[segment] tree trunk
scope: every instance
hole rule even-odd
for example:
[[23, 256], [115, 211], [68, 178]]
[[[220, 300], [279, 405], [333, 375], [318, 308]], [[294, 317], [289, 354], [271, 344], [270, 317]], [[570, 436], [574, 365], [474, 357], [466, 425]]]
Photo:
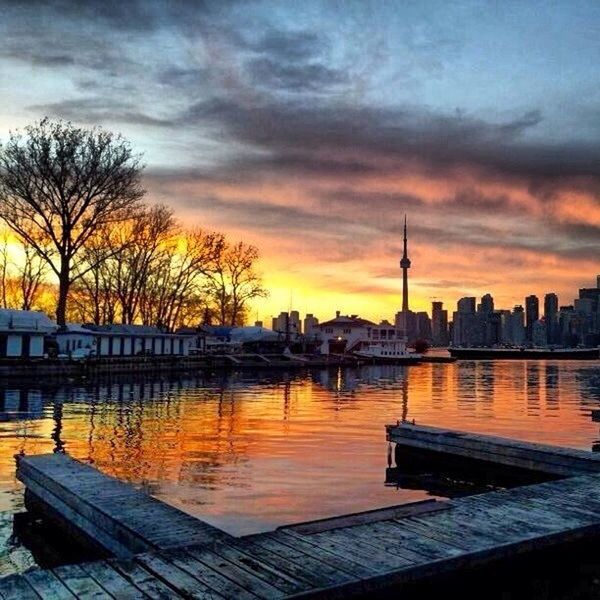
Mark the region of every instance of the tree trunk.
[[61, 262], [59, 278], [59, 285], [58, 300], [56, 314], [56, 318], [58, 326], [66, 326], [66, 319], [67, 301], [70, 284], [70, 265], [69, 260], [65, 257], [61, 257]]

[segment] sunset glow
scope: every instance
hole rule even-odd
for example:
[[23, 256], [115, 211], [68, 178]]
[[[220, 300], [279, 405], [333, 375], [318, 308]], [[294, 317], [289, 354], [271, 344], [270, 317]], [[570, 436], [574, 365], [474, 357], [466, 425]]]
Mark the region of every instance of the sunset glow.
[[70, 2], [59, 12], [48, 6], [6, 8], [2, 23], [0, 135], [47, 115], [122, 131], [145, 156], [147, 201], [170, 205], [185, 225], [219, 230], [260, 247], [262, 271], [269, 298], [254, 302], [250, 314], [270, 324], [270, 316], [291, 307], [326, 319], [336, 310], [372, 318], [391, 318], [400, 306], [401, 222], [408, 214], [411, 258], [411, 309], [429, 310], [431, 299], [442, 299], [452, 311], [459, 296], [492, 293], [502, 308], [523, 303], [525, 295], [557, 291], [562, 305], [571, 302], [579, 287], [590, 285], [598, 270], [600, 220], [597, 131], [598, 71], [595, 64], [600, 42], [591, 24], [598, 21], [598, 5], [590, 3], [538, 11], [533, 3], [483, 8], [469, 2], [416, 4], [397, 12], [391, 5], [353, 4], [352, 10], [327, 2], [309, 2], [302, 9], [266, 2], [248, 4], [216, 3], [198, 10], [186, 5], [127, 3], [122, 8], [95, 12]]

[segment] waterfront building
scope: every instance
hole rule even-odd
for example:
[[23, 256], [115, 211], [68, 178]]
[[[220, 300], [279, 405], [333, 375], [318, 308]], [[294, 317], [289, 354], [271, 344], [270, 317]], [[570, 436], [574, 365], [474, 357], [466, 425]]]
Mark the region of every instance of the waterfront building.
[[432, 316], [431, 320], [432, 330], [432, 341], [434, 346], [444, 346], [448, 345], [449, 338], [448, 337], [448, 311], [443, 309], [443, 302], [439, 301], [434, 301], [432, 304]]
[[492, 296], [489, 293], [482, 296], [481, 301], [477, 308], [477, 312], [485, 315], [493, 313], [494, 309], [494, 301]]
[[514, 307], [512, 312], [508, 311], [502, 311], [502, 341], [507, 344], [519, 346], [523, 344], [526, 338], [525, 325], [525, 314], [522, 305], [518, 305]]
[[546, 325], [547, 337], [547, 345], [558, 343], [558, 296], [554, 293], [549, 293], [545, 295], [544, 304], [544, 316]]
[[302, 325], [299, 312], [297, 310], [293, 310], [289, 314], [289, 318], [291, 332], [299, 334], [302, 333]]
[[543, 347], [547, 346], [547, 335], [545, 319], [541, 318], [543, 319], [539, 319], [532, 324], [532, 342], [533, 346], [538, 347]]
[[56, 324], [42, 312], [5, 309], [0, 309], [0, 358], [40, 358], [44, 356], [44, 338], [56, 330]]
[[288, 313], [287, 311], [282, 311], [278, 317], [273, 318], [272, 323], [272, 330], [280, 333], [292, 335], [301, 333], [302, 328], [300, 318], [298, 311], [292, 311]]
[[369, 329], [376, 327], [375, 323], [361, 318], [355, 314], [342, 316], [339, 311], [336, 311], [336, 317], [328, 321], [319, 324], [320, 337], [321, 343], [320, 350], [321, 354], [341, 354], [352, 351], [352, 349], [357, 348], [362, 340], [366, 339]]
[[457, 303], [457, 311], [461, 313], [474, 313], [476, 309], [476, 297], [462, 297]]
[[596, 313], [600, 311], [600, 274], [597, 277], [597, 287], [593, 288], [585, 288], [579, 289], [579, 299], [587, 299], [591, 301], [591, 312]]
[[533, 339], [533, 324], [539, 320], [539, 301], [538, 297], [534, 295], [526, 296], [525, 303], [526, 331], [526, 340], [531, 343]]
[[166, 333], [155, 327], [140, 325], [119, 325], [67, 324], [64, 328], [60, 328], [55, 335], [60, 354], [81, 358], [90, 356], [101, 357], [133, 356], [146, 354], [153, 355], [188, 355], [191, 349], [196, 347], [196, 336], [188, 333]]
[[321, 342], [320, 349], [321, 354], [340, 354], [358, 351], [365, 342], [382, 342], [404, 341], [404, 335], [402, 331], [397, 329], [395, 325], [386, 320], [382, 320], [379, 324], [362, 318], [355, 314], [349, 315], [341, 315], [340, 311], [336, 311], [336, 317], [318, 325], [319, 333], [319, 338]]
[[318, 319], [312, 314], [310, 313], [305, 316], [303, 326], [303, 331], [306, 336], [312, 336], [316, 334], [319, 330], [318, 326], [319, 322]]
[[454, 346], [478, 346], [483, 344], [483, 339], [480, 321], [479, 317], [475, 310], [476, 306], [476, 297], [464, 297], [459, 300], [457, 304], [457, 310], [453, 314], [453, 335], [452, 342]]
[[432, 339], [432, 325], [431, 320], [427, 312], [421, 311], [416, 313], [416, 321], [417, 337], [422, 340], [431, 341]]

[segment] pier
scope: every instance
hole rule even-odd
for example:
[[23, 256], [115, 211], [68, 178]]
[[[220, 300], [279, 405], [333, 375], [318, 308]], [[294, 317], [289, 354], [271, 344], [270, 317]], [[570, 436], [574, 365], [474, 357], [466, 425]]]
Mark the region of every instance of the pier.
[[63, 454], [19, 457], [18, 476], [27, 486], [27, 506], [102, 548], [107, 558], [82, 564], [35, 570], [0, 580], [0, 598], [191, 598], [336, 598], [363, 597], [414, 582], [466, 570], [600, 535], [600, 459], [591, 453], [408, 424], [388, 425], [387, 438], [403, 447], [462, 457], [468, 452], [474, 460], [553, 475], [553, 480], [444, 501], [430, 500], [281, 527], [275, 531], [238, 538], [229, 535]]

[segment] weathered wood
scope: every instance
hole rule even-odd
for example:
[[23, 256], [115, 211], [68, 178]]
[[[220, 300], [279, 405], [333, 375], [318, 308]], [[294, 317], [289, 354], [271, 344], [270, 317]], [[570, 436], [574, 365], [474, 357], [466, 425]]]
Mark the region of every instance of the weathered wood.
[[50, 570], [37, 570], [24, 573], [24, 577], [29, 584], [41, 598], [52, 598], [58, 600], [72, 600], [76, 597]]
[[429, 499], [421, 501], [378, 509], [354, 513], [337, 517], [316, 520], [293, 524], [280, 527], [280, 529], [288, 529], [301, 534], [311, 534], [346, 527], [385, 520], [395, 518], [399, 518], [447, 509], [450, 505], [446, 502], [433, 499]]
[[229, 537], [226, 533], [198, 519], [147, 495], [127, 484], [106, 475], [91, 467], [62, 454], [19, 457], [17, 476], [26, 486], [37, 502], [47, 506], [49, 515], [56, 520], [63, 520], [71, 526], [77, 528], [83, 535], [115, 556], [129, 558], [136, 553], [211, 542]]
[[120, 600], [142, 600], [146, 597], [142, 591], [125, 578], [125, 577], [106, 562], [101, 561], [86, 563], [80, 565], [82, 569], [113, 597]]
[[208, 586], [177, 567], [174, 564], [155, 554], [141, 554], [136, 557], [136, 561], [140, 563], [144, 568], [166, 583], [172, 588], [185, 597], [192, 598], [199, 600], [211, 600], [222, 597]]
[[21, 575], [11, 575], [0, 579], [0, 597], [4, 600], [39, 600], [40, 597], [29, 584], [25, 578]]
[[74, 461], [58, 455], [40, 461], [25, 459], [19, 473], [51, 514], [58, 514], [97, 539], [103, 547], [108, 541], [136, 556], [132, 559], [113, 559], [29, 573], [0, 580], [0, 598], [197, 598], [254, 600], [272, 598], [343, 598], [379, 592], [405, 583], [479, 565], [556, 545], [600, 535], [600, 470], [597, 458], [583, 452], [558, 449], [555, 460], [546, 446], [465, 434], [467, 443], [462, 445], [463, 435], [429, 430], [416, 434], [417, 443], [453, 453], [455, 449], [520, 467], [571, 471], [569, 478], [502, 490], [441, 502], [429, 502], [392, 507], [288, 526], [269, 533], [235, 539], [202, 522], [153, 500], [123, 484]]
[[111, 566], [125, 578], [143, 592], [146, 596], [155, 600], [170, 600], [182, 597], [174, 590], [133, 560], [119, 559], [112, 559], [106, 562]]
[[405, 423], [386, 426], [388, 440], [403, 446], [462, 457], [535, 471], [550, 475], [566, 477], [600, 472], [600, 456], [590, 452], [535, 443], [524, 442], [495, 436], [489, 436]]
[[77, 598], [83, 600], [90, 600], [94, 599], [103, 600], [111, 600], [112, 596], [104, 589], [78, 565], [65, 565], [53, 569], [54, 575], [58, 577], [61, 581], [73, 594]]

